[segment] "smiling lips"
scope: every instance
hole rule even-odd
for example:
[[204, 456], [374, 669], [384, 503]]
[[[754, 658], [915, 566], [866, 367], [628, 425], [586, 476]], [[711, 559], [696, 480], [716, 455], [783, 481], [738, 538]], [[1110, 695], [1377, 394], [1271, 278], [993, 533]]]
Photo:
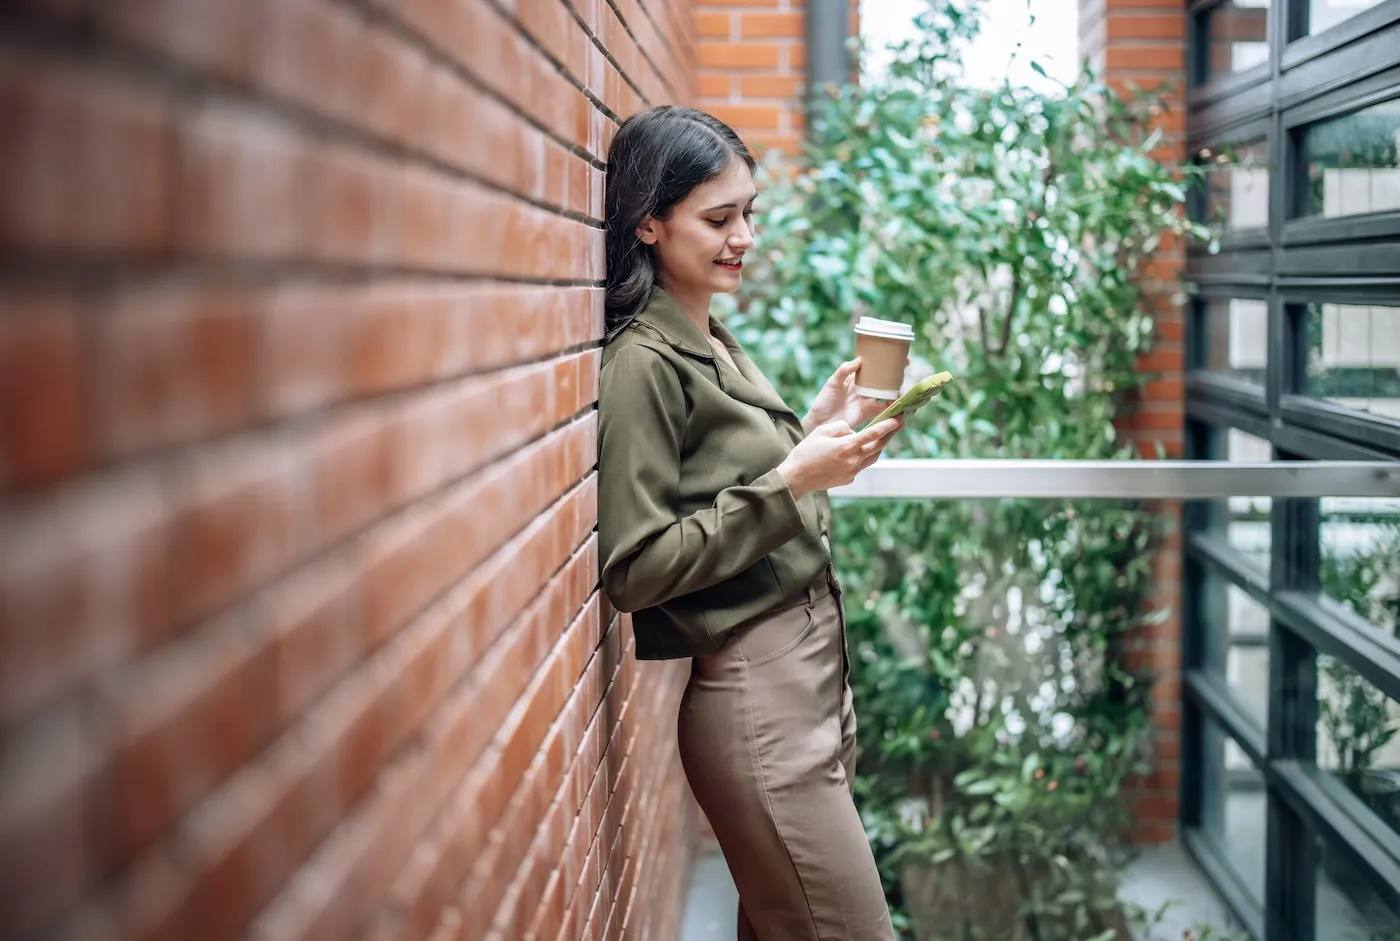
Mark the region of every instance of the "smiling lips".
[[714, 263], [730, 271], [740, 271], [742, 268], [742, 257], [725, 260], [716, 260]]

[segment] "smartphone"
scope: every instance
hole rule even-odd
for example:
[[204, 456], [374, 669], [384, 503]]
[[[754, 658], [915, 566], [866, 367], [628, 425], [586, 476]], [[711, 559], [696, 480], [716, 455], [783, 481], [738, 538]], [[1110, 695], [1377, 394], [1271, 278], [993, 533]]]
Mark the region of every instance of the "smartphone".
[[921, 380], [901, 395], [883, 411], [869, 422], [865, 427], [902, 415], [907, 417], [925, 405], [943, 389], [953, 378], [950, 372], [943, 371]]

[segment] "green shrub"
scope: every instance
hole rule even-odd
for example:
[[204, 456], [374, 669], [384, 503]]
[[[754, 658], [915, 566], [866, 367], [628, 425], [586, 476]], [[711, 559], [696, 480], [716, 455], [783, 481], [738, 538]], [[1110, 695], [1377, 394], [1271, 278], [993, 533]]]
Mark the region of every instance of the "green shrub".
[[[740, 305], [727, 310], [727, 322], [797, 407], [853, 349], [850, 326], [861, 314], [897, 319], [915, 325], [914, 372], [950, 369], [957, 381], [914, 419], [888, 453], [896, 457], [1130, 458], [1136, 453], [1114, 430], [1147, 379], [1135, 366], [1153, 340], [1153, 319], [1140, 285], [1165, 236], [1209, 237], [1183, 214], [1190, 169], [1164, 165], [1153, 154], [1157, 138], [1144, 130], [1159, 102], [1122, 99], [1087, 73], [1053, 94], [1009, 84], [985, 91], [961, 83], [956, 58], [977, 28], [976, 9], [959, 0], [934, 0], [886, 76], [818, 95], [810, 144], [801, 159], [767, 164], [762, 172], [758, 246]], [[898, 919], [921, 938], [1054, 941], [1119, 936], [1112, 852], [1123, 823], [1122, 788], [1148, 757], [1150, 676], [1127, 667], [1126, 638], [1163, 615], [1148, 603], [1155, 514], [1123, 503], [1008, 501], [837, 502], [834, 551], [846, 594], [861, 749], [859, 798]]]

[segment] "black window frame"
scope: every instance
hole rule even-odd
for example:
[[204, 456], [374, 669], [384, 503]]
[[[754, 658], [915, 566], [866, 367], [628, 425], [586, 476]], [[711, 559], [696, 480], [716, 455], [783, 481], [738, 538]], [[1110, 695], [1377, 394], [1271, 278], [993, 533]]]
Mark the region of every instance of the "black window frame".
[[[1318, 599], [1320, 510], [1317, 500], [1275, 500], [1270, 513], [1271, 545], [1267, 570], [1228, 544], [1210, 504], [1185, 506], [1182, 611], [1183, 694], [1181, 824], [1183, 842], [1243, 925], [1259, 941], [1330, 941], [1314, 933], [1317, 839], [1351, 858], [1379, 896], [1400, 912], [1400, 837], [1377, 826], [1365, 805], [1327, 772], [1316, 768], [1316, 654], [1334, 655], [1392, 698], [1400, 700], [1400, 657], [1390, 644], [1375, 643], [1348, 612]], [[1309, 124], [1400, 96], [1400, 0], [1386, 0], [1317, 34], [1307, 35], [1309, 0], [1275, 0], [1270, 9], [1268, 64], [1200, 83], [1209, 41], [1202, 26], [1217, 0], [1198, 0], [1188, 5], [1186, 154], [1265, 137], [1270, 161], [1269, 224], [1264, 231], [1225, 232], [1216, 255], [1194, 244], [1187, 251], [1186, 450], [1188, 458], [1216, 458], [1223, 429], [1234, 428], [1270, 442], [1274, 460], [1400, 460], [1400, 421], [1354, 411], [1304, 395], [1308, 303], [1363, 303], [1400, 307], [1400, 210], [1328, 219], [1295, 215], [1301, 176], [1300, 134]], [[1226, 859], [1215, 836], [1203, 831], [1204, 730], [1209, 721], [1236, 742], [1263, 775], [1267, 796], [1265, 898], [1256, 901]], [[1238, 587], [1270, 613], [1268, 719], [1262, 725], [1219, 674], [1206, 668], [1209, 623], [1202, 615], [1202, 585], [1212, 575]], [[1201, 314], [1206, 303], [1231, 297], [1265, 300], [1268, 312], [1268, 358], [1263, 389], [1204, 369], [1209, 360]]]

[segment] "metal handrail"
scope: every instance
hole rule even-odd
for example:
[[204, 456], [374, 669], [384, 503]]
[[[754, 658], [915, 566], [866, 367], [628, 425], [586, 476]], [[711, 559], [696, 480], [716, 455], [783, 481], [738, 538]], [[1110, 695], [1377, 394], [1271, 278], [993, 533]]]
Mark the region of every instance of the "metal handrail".
[[833, 498], [963, 499], [1040, 498], [1175, 500], [1221, 499], [1240, 496], [1282, 498], [1358, 497], [1400, 498], [1400, 461], [1311, 461], [1240, 463], [1223, 461], [1141, 460], [1101, 461], [1068, 460], [882, 459], [860, 474], [853, 484], [829, 491]]

